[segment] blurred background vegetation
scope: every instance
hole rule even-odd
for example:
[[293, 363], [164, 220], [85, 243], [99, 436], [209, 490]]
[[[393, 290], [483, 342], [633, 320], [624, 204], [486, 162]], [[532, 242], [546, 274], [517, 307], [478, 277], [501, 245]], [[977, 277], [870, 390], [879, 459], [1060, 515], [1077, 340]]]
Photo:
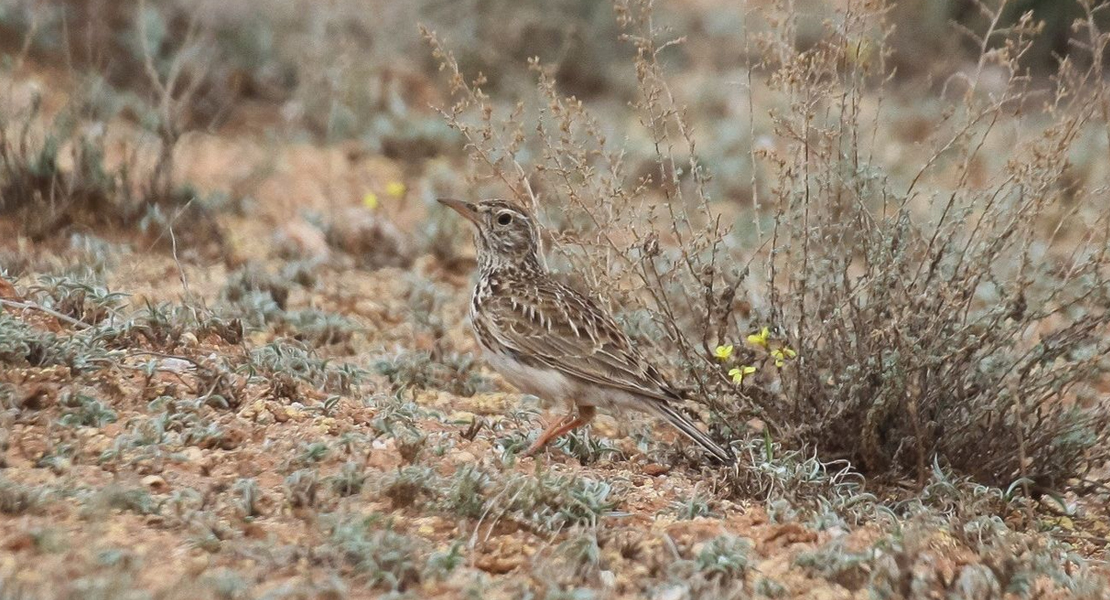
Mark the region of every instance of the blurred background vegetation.
[[[155, 103], [141, 38], [145, 34], [154, 69], [166, 77], [196, 31], [204, 38], [203, 48], [190, 48], [180, 85], [200, 87], [186, 109], [189, 126], [209, 129], [239, 124], [239, 114], [268, 105], [280, 111], [261, 123], [273, 131], [323, 142], [357, 140], [368, 150], [400, 158], [418, 158], [461, 151], [459, 143], [427, 107], [443, 99], [435, 75], [438, 68], [416, 31], [419, 23], [437, 32], [453, 50], [464, 73], [484, 75], [486, 91], [511, 103], [532, 87], [527, 60], [537, 56], [540, 64], [552, 65], [560, 91], [601, 107], [622, 108], [635, 95], [635, 74], [626, 67], [634, 49], [622, 40], [609, 3], [586, 0], [416, 0], [409, 2], [327, 2], [264, 0], [250, 3], [172, 0], [61, 0], [45, 3], [28, 0], [6, 0], [0, 7], [0, 49], [10, 60], [24, 49], [31, 60], [63, 66], [82, 79], [89, 117], [122, 117], [156, 128]], [[659, 5], [656, 20], [687, 41], [665, 57], [678, 70], [702, 73], [689, 81], [700, 89], [688, 99], [696, 113], [710, 118], [727, 112], [728, 86], [736, 87], [741, 70], [759, 57], [742, 31], [758, 34], [765, 26], [756, 10], [772, 1], [753, 2], [747, 10], [736, 3], [710, 0], [686, 0]], [[965, 31], [981, 31], [986, 24], [978, 0], [905, 0], [889, 4], [890, 39], [897, 76], [906, 81], [923, 81], [937, 89], [947, 77], [978, 58], [979, 47]], [[1022, 61], [1034, 74], [1048, 75], [1069, 52], [1073, 21], [1084, 15], [1079, 0], [1011, 0], [1003, 13], [1003, 27], [1030, 11], [1045, 31]], [[814, 44], [822, 33], [821, 23], [842, 1], [798, 0], [798, 46]], [[740, 141], [723, 134], [706, 148], [710, 167], [725, 177], [730, 174], [728, 154]]]

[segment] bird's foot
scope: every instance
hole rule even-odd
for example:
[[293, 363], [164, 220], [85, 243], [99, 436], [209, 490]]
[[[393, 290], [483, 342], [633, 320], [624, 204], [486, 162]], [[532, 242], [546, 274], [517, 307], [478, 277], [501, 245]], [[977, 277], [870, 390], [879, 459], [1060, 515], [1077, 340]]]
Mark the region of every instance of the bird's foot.
[[521, 456], [523, 458], [532, 457], [552, 441], [571, 431], [588, 423], [596, 415], [596, 409], [591, 406], [582, 406], [577, 409], [577, 414], [568, 414], [545, 429], [536, 440]]

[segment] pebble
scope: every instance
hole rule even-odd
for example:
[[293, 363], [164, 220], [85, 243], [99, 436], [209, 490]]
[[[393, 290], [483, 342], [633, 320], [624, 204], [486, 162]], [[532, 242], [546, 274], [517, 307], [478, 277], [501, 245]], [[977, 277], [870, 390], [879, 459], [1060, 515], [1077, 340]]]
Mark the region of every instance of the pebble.
[[68, 472], [72, 468], [72, 463], [70, 459], [62, 457], [52, 461], [50, 461], [50, 470], [56, 475], [62, 475]]
[[198, 554], [189, 558], [185, 565], [188, 573], [194, 576], [197, 576], [205, 572], [209, 568], [210, 562], [209, 554]]
[[148, 488], [155, 492], [164, 492], [169, 489], [169, 485], [162, 476], [151, 475], [143, 478], [140, 481], [143, 486]]
[[448, 456], [448, 460], [453, 464], [459, 465], [466, 464], [472, 464], [476, 463], [478, 459], [472, 452], [461, 450], [451, 452]]
[[[183, 346], [187, 348], [194, 348], [199, 345], [199, 341], [197, 337], [194, 333], [190, 332], [186, 332], [181, 336], [180, 341]], [[166, 359], [169, 360], [177, 360], [175, 359]]]
[[203, 452], [201, 449], [194, 446], [188, 446], [181, 451], [181, 454], [186, 461], [191, 462], [199, 462], [203, 457]]
[[455, 411], [450, 414], [448, 418], [448, 422], [459, 423], [470, 423], [474, 421], [476, 417], [474, 413], [466, 411]]
[[[160, 367], [168, 371], [176, 373], [183, 373], [189, 370], [193, 367], [193, 364], [188, 361], [176, 358], [165, 358], [161, 360]], [[195, 335], [192, 340], [196, 340]], [[184, 335], [182, 339], [184, 344]]]
[[320, 433], [327, 434], [337, 434], [339, 431], [339, 423], [335, 418], [329, 417], [322, 417], [324, 418], [319, 418], [314, 421], [314, 425]]

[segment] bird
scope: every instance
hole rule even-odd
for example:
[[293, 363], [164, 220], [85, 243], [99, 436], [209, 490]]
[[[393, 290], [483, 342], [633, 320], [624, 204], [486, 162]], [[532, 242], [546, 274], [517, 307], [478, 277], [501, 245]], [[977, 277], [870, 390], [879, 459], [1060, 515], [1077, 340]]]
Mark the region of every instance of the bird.
[[564, 417], [551, 423], [521, 456], [533, 456], [553, 440], [592, 421], [599, 408], [607, 412], [639, 411], [660, 416], [722, 463], [733, 464], [736, 460], [731, 452], [704, 433], [676, 405], [683, 399], [643, 356], [613, 317], [592, 299], [555, 279], [541, 259], [537, 221], [522, 207], [502, 199], [487, 199], [474, 202], [446, 198], [437, 200], [473, 223], [479, 271], [468, 308], [471, 326], [486, 361], [514, 387], [550, 403], [570, 404], [570, 409]]

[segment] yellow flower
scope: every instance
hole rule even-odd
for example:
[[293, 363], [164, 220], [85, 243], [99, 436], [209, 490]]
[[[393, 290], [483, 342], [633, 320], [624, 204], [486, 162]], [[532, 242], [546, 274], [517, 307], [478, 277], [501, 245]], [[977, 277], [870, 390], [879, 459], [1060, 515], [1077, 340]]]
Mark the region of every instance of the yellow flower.
[[787, 360], [795, 358], [797, 354], [794, 350], [788, 347], [782, 347], [784, 348], [773, 350], [770, 355], [774, 358], [775, 366], [780, 368], [783, 367]]
[[379, 202], [378, 198], [376, 194], [372, 192], [367, 192], [363, 198], [363, 203], [367, 208], [371, 210], [375, 210], [378, 206]]
[[405, 184], [398, 181], [387, 183], [386, 190], [386, 194], [395, 198], [401, 198], [406, 192], [407, 188]]
[[744, 377], [752, 374], [756, 372], [756, 368], [753, 366], [744, 365], [739, 367], [735, 367], [728, 372], [728, 374], [736, 385], [742, 384]]
[[776, 349], [771, 352], [772, 357], [774, 358], [774, 362], [775, 366], [780, 368], [784, 366], [785, 362], [785, 356], [782, 350], [778, 350]]
[[730, 344], [726, 345], [721, 345], [717, 346], [714, 352], [714, 356], [718, 359], [722, 361], [728, 360], [731, 356], [734, 350], [734, 346]]
[[770, 337], [770, 332], [768, 327], [763, 327], [759, 333], [747, 336], [747, 342], [753, 345], [766, 347]]

